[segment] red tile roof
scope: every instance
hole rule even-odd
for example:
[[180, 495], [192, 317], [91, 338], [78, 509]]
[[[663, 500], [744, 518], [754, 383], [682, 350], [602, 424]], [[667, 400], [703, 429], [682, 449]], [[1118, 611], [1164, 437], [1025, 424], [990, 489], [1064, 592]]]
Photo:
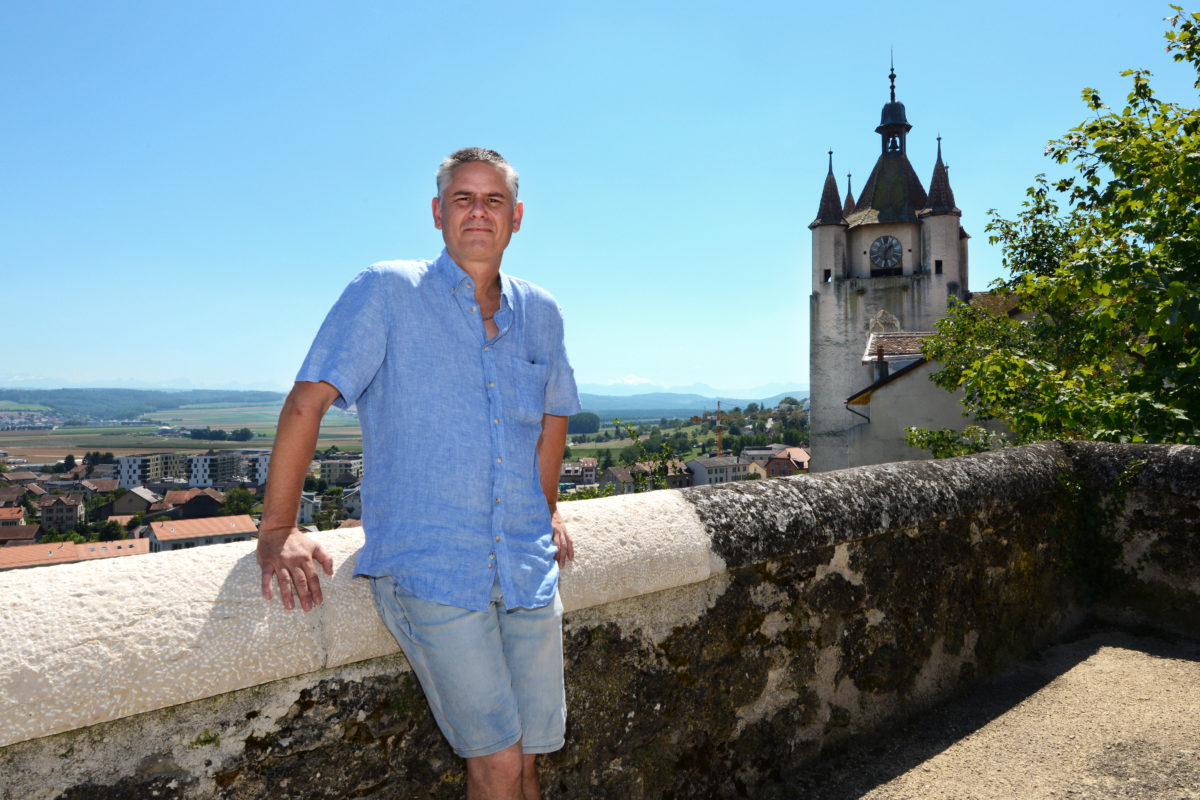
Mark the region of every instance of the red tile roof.
[[160, 541], [167, 541], [218, 535], [245, 534], [257, 535], [258, 528], [248, 514], [234, 516], [214, 517], [185, 520], [170, 520], [150, 523], [152, 533]]
[[39, 566], [90, 559], [149, 553], [149, 541], [145, 539], [87, 543], [80, 545], [69, 542], [11, 545], [0, 548], [0, 570], [9, 568]]
[[23, 520], [25, 508], [18, 506], [16, 507], [4, 507], [0, 508], [0, 522], [15, 520], [19, 521]]

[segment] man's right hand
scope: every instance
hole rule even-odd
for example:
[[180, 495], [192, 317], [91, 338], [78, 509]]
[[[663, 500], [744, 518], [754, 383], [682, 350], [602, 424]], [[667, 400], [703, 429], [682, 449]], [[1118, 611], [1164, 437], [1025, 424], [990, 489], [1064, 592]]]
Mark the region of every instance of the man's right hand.
[[261, 587], [264, 599], [272, 600], [272, 576], [276, 580], [283, 605], [288, 611], [294, 607], [293, 588], [304, 611], [309, 611], [322, 600], [319, 578], [313, 562], [320, 563], [327, 575], [333, 575], [333, 561], [319, 543], [297, 528], [288, 529], [260, 530], [257, 548], [257, 557], [262, 573]]

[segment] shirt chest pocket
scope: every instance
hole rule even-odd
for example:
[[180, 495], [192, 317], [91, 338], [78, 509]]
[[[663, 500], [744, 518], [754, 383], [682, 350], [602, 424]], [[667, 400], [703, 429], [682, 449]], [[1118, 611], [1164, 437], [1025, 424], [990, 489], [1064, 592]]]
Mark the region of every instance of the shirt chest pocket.
[[545, 404], [545, 389], [548, 372], [548, 365], [532, 363], [522, 358], [512, 357], [504, 397], [507, 413], [518, 423], [528, 425], [540, 425]]

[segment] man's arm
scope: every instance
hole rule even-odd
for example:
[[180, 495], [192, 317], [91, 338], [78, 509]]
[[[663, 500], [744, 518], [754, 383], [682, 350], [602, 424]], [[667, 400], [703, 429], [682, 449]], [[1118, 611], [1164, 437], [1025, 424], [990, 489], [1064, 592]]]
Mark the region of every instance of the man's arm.
[[555, 558], [561, 569], [567, 561], [574, 560], [573, 543], [557, 510], [558, 489], [562, 458], [567, 436], [568, 417], [548, 414], [543, 414], [542, 430], [538, 440], [537, 451], [541, 484], [551, 515], [554, 542], [557, 547]]
[[330, 383], [295, 382], [280, 414], [271, 461], [257, 548], [257, 555], [261, 570], [262, 595], [268, 600], [272, 599], [271, 580], [275, 577], [285, 609], [293, 609], [293, 587], [305, 612], [323, 601], [318, 576], [313, 561], [320, 563], [328, 576], [333, 574], [332, 559], [319, 544], [295, 526], [303, 482], [315, 450], [321, 419], [340, 393]]

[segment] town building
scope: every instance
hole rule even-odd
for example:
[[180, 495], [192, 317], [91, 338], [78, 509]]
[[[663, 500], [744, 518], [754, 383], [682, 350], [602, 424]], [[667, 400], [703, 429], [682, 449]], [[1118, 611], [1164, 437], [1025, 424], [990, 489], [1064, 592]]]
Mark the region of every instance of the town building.
[[152, 506], [162, 501], [161, 496], [142, 486], [136, 486], [123, 494], [112, 503], [110, 515], [130, 515], [149, 512]]
[[576, 485], [591, 485], [597, 483], [597, 466], [598, 462], [596, 458], [587, 457], [574, 461], [564, 461], [561, 466], [559, 483], [570, 483]]
[[324, 459], [320, 461], [320, 476], [329, 485], [348, 485], [362, 478], [363, 468], [363, 460], [361, 456], [353, 456], [331, 459]]
[[242, 459], [240, 453], [232, 451], [213, 451], [205, 454], [188, 456], [188, 483], [194, 487], [208, 487], [230, 481], [237, 477], [241, 464]]
[[808, 451], [801, 447], [785, 447], [769, 459], [764, 465], [767, 477], [782, 477], [809, 472], [810, 457]]
[[118, 457], [118, 479], [120, 488], [130, 489], [167, 478], [183, 478], [187, 473], [187, 455], [179, 452], [130, 455]]
[[81, 495], [48, 495], [39, 501], [40, 523], [43, 530], [48, 531], [69, 531], [74, 529], [85, 521], [85, 505]]
[[665, 486], [654, 486], [656, 471], [660, 469], [659, 463], [651, 462], [638, 462], [632, 466], [624, 465], [613, 466], [606, 469], [599, 479], [600, 487], [612, 485], [615, 494], [626, 494], [658, 488], [678, 489], [692, 485], [692, 477], [685, 463], [676, 459], [666, 464], [666, 475], [658, 478], [665, 481]]
[[739, 480], [745, 480], [748, 476], [749, 459], [743, 459], [737, 456], [710, 456], [701, 458], [689, 460], [686, 465], [692, 476], [692, 485], [698, 486], [729, 482]]
[[149, 541], [145, 539], [131, 539], [105, 542], [92, 542], [77, 544], [69, 541], [49, 543], [21, 544], [11, 544], [0, 548], [0, 570], [74, 562], [91, 559], [131, 555], [143, 555], [149, 552]]
[[887, 461], [927, 458], [928, 453], [906, 446], [904, 427], [962, 428], [965, 423], [957, 399], [926, 380], [936, 367], [921, 360], [920, 345], [952, 303], [968, 301], [968, 235], [960, 223], [939, 136], [928, 193], [909, 161], [907, 136], [911, 129], [904, 104], [896, 100], [895, 71], [890, 72], [891, 98], [883, 107], [879, 127], [880, 153], [857, 201], [849, 185], [843, 202], [833, 170], [832, 152], [816, 218], [812, 223], [812, 291], [810, 299], [811, 469], [821, 471]]
[[196, 546], [241, 541], [247, 541], [256, 537], [258, 532], [257, 526], [248, 515], [228, 516], [196, 519], [159, 521], [150, 523], [148, 536], [151, 552], [158, 552], [196, 547]]
[[245, 475], [252, 485], [259, 486], [266, 484], [268, 476], [271, 451], [267, 450], [251, 451], [243, 450]]
[[194, 487], [186, 490], [170, 490], [164, 495], [163, 502], [170, 506], [173, 513], [169, 515], [174, 519], [187, 519], [213, 517], [220, 515], [226, 499], [223, 493], [210, 487], [202, 488]]

